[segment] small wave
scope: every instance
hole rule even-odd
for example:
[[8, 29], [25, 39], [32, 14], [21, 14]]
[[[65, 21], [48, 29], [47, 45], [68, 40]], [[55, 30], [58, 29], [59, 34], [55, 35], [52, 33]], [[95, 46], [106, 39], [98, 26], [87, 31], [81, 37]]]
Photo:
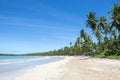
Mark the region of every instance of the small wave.
[[0, 61], [0, 65], [11, 64], [19, 63], [28, 62], [41, 60], [49, 59], [51, 57], [45, 57], [43, 58], [31, 58], [27, 59], [29, 58], [25, 59], [19, 59], [7, 60]]

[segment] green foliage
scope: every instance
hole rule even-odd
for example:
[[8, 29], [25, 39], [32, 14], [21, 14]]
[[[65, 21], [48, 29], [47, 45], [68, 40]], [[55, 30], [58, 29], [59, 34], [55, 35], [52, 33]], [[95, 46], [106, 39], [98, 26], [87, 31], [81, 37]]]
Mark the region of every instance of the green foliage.
[[112, 50], [107, 50], [93, 57], [102, 58], [108, 58], [115, 59], [120, 58], [120, 47], [119, 45], [118, 49]]
[[0, 56], [18, 56], [15, 54], [0, 54]]
[[120, 34], [116, 32], [120, 31], [120, 8], [119, 4], [114, 4], [113, 8], [112, 8], [110, 13], [107, 15], [111, 16], [109, 18], [104, 16], [99, 16], [101, 17], [95, 16], [97, 15], [93, 12], [89, 12], [87, 15], [87, 18], [86, 23], [87, 27], [91, 28], [93, 34], [96, 38], [98, 41], [97, 43], [93, 42], [91, 36], [87, 34], [85, 30], [83, 29], [80, 30], [80, 34], [74, 43], [71, 43], [70, 41], [70, 45], [69, 47], [65, 47], [60, 49], [48, 52], [33, 54], [36, 55], [84, 55], [97, 57], [104, 58], [118, 58], [120, 55]]
[[92, 36], [91, 36], [83, 29], [80, 30], [80, 34], [77, 38], [75, 42], [71, 43], [70, 41], [70, 45], [69, 47], [65, 47], [60, 49], [47, 52], [40, 53], [28, 54], [23, 54], [27, 56], [29, 55], [30, 56], [39, 56], [43, 55], [41, 56], [48, 55], [84, 55], [96, 57], [105, 58], [119, 58], [120, 56], [120, 8], [119, 4], [115, 3], [113, 7], [108, 15], [109, 15], [109, 18], [105, 16], [95, 16], [97, 15], [93, 12], [89, 12], [87, 15], [86, 26], [90, 28], [91, 28], [93, 36], [95, 36], [97, 41], [98, 42], [94, 42], [92, 38]]

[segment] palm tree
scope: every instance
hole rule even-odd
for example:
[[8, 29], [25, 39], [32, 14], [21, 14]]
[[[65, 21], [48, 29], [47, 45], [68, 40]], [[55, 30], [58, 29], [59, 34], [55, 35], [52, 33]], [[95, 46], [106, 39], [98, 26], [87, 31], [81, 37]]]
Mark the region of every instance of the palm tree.
[[106, 28], [105, 26], [104, 33], [104, 34], [106, 38], [109, 33], [110, 35], [111, 30], [110, 32], [110, 27], [109, 23], [106, 23]]
[[[118, 31], [118, 35], [120, 36], [120, 11], [120, 7], [118, 3], [115, 3], [113, 7], [111, 13], [110, 11], [111, 15], [110, 17], [112, 21], [111, 22], [111, 29], [115, 27]], [[119, 38], [118, 44], [120, 45], [120, 37]]]
[[85, 41], [86, 33], [83, 28], [81, 31], [80, 29], [80, 35], [81, 39], [84, 39]]
[[[97, 38], [100, 44], [101, 40], [101, 32], [99, 27], [98, 26], [98, 21], [96, 17], [96, 14], [92, 12], [89, 12], [87, 15], [88, 20], [86, 20], [86, 23], [88, 27], [90, 27]], [[105, 19], [104, 17], [100, 17], [99, 26], [102, 26], [100, 27], [104, 29], [105, 28], [105, 24], [104, 26], [106, 20]]]
[[110, 31], [109, 30], [109, 24], [107, 22], [106, 18], [104, 16], [100, 16], [98, 22], [98, 28], [100, 29], [101, 33], [102, 33], [106, 36], [104, 37], [107, 37], [107, 35]]
[[98, 28], [99, 26], [100, 30], [104, 30], [105, 29], [107, 25], [106, 18], [104, 16], [100, 16], [102, 17], [99, 17], [98, 24]]
[[88, 20], [86, 20], [86, 22], [87, 26], [91, 28], [93, 32], [95, 29], [96, 29], [98, 20], [97, 19], [95, 13], [91, 12], [90, 11], [87, 15]]
[[118, 3], [115, 3], [113, 7], [111, 13], [110, 11], [111, 15], [110, 17], [112, 21], [111, 24], [111, 28], [115, 27], [118, 31], [119, 33], [120, 31], [120, 7]]
[[101, 42], [101, 37], [102, 39], [100, 29], [98, 28], [96, 28], [95, 33], [94, 31], [96, 38], [97, 36], [98, 41]]

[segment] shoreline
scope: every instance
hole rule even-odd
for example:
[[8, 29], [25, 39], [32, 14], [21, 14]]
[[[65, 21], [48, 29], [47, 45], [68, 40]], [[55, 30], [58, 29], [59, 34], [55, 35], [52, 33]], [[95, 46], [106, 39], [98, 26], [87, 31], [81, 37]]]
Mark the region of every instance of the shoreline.
[[[66, 71], [66, 69], [62, 70], [60, 68], [64, 67], [65, 64], [69, 62], [68, 61], [72, 58], [70, 57], [62, 56], [58, 56], [62, 58], [60, 59], [46, 64], [38, 65], [35, 66], [30, 70], [26, 72], [20, 76], [15, 78], [14, 80], [45, 80], [49, 78], [53, 78], [49, 80], [51, 80], [56, 77], [60, 75], [59, 73]], [[53, 73], [50, 73], [51, 72]]]
[[[5, 63], [1, 63], [0, 68], [1, 69], [0, 72], [1, 70], [0, 76], [0, 80], [14, 80], [18, 77], [22, 75], [27, 73], [31, 70], [35, 68], [36, 66], [41, 65], [47, 64], [53, 62], [58, 61], [63, 59], [65, 57], [60, 57], [54, 56], [56, 57], [48, 57], [50, 58], [44, 57], [39, 57], [41, 58], [37, 57], [33, 58], [34, 57], [26, 58], [26, 57], [22, 59], [21, 57], [20, 59], [18, 58], [12, 59], [7, 59], [7, 58], [2, 61], [5, 61]], [[8, 60], [9, 60], [9, 64], [8, 65]]]
[[120, 75], [120, 61], [101, 59], [96, 59], [84, 57], [79, 56], [75, 57], [77, 56], [63, 56], [66, 58], [58, 61], [57, 61], [41, 65], [38, 65], [32, 69], [28, 72], [24, 74], [23, 74], [15, 79], [16, 80], [120, 80], [119, 73]]

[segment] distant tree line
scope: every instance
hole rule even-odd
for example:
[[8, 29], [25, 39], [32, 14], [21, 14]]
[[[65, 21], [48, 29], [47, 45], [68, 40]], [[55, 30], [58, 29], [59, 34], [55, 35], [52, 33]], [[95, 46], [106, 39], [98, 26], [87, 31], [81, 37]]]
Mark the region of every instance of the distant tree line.
[[[115, 3], [111, 10], [107, 13], [107, 17], [105, 16], [96, 16], [96, 14], [95, 13], [91, 11], [86, 15], [87, 19], [85, 22], [86, 26], [87, 29], [87, 27], [91, 28], [92, 32], [93, 35], [91, 36], [92, 35], [87, 34], [85, 30], [84, 29], [80, 30], [80, 33], [75, 42], [73, 43], [70, 42], [70, 46], [69, 47], [65, 47], [57, 50], [46, 52], [41, 53], [27, 54], [24, 55], [28, 55], [30, 56], [37, 55], [35, 56], [40, 55], [87, 55], [97, 57], [97, 56], [100, 57], [109, 57], [114, 58], [115, 56], [115, 58], [120, 56], [120, 5], [117, 3]], [[92, 36], [96, 36], [97, 42], [94, 42]]]
[[[111, 11], [108, 12], [107, 17], [105, 16], [101, 16], [97, 17], [95, 13], [91, 11], [86, 15], [87, 19], [85, 22], [86, 26], [87, 27], [91, 28], [92, 32], [92, 34], [93, 34], [91, 37], [89, 34], [88, 35], [84, 29], [80, 30], [80, 34], [74, 43], [71, 43], [70, 41], [70, 47], [66, 47], [56, 50], [42, 53], [28, 54], [29, 55], [88, 55], [92, 56], [107, 57], [120, 56], [120, 5], [117, 3], [115, 3], [111, 10]], [[97, 42], [94, 42], [92, 38], [92, 37], [93, 35], [95, 36], [97, 40]]]

